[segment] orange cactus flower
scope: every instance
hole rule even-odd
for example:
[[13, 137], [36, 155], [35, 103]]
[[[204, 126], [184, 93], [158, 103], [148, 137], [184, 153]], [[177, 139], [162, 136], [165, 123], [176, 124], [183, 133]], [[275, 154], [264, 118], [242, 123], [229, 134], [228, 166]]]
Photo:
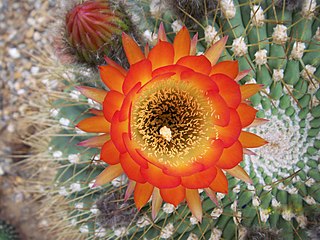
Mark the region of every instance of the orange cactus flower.
[[102, 104], [103, 111], [92, 110], [95, 116], [82, 120], [77, 126], [82, 131], [104, 133], [78, 144], [87, 147], [101, 147], [101, 160], [109, 165], [96, 179], [95, 186], [105, 184], [125, 172], [130, 180], [126, 195], [127, 199], [134, 191], [134, 198], [137, 208], [141, 209], [152, 196], [152, 214], [154, 218], [161, 207], [162, 201], [177, 205], [185, 200], [194, 216], [201, 221], [202, 217], [201, 200], [197, 189], [204, 189], [210, 198], [215, 199], [215, 192], [228, 193], [228, 183], [224, 171], [245, 181], [251, 182], [250, 178], [238, 164], [242, 161], [244, 153], [251, 152], [246, 148], [253, 148], [265, 145], [266, 141], [251, 133], [241, 130], [252, 124], [256, 125], [264, 121], [256, 118], [256, 110], [247, 104], [246, 99], [258, 92], [263, 86], [256, 84], [239, 85], [237, 81], [249, 72], [238, 72], [238, 61], [226, 61], [217, 63], [226, 43], [227, 37], [223, 38], [206, 51], [204, 55], [195, 56], [197, 34], [192, 40], [187, 29], [183, 28], [177, 34], [172, 45], [167, 40], [162, 24], [159, 30], [159, 41], [153, 49], [145, 48], [145, 54], [131, 37], [122, 33], [123, 46], [131, 68], [127, 71], [107, 57], [107, 66], [100, 66], [101, 79], [111, 91], [106, 91], [88, 87], [78, 87], [82, 94]]

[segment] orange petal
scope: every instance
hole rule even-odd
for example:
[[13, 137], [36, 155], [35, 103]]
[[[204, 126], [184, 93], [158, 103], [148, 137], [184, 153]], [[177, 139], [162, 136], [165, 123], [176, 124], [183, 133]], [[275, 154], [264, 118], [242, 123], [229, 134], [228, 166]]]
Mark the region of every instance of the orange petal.
[[239, 71], [238, 62], [239, 61], [222, 61], [224, 62], [220, 62], [214, 65], [213, 65], [211, 70], [210, 75], [217, 74], [222, 74], [226, 75], [232, 79], [235, 79], [237, 76]]
[[236, 110], [237, 111], [240, 118], [241, 123], [242, 127], [243, 128], [249, 126], [254, 120], [255, 119], [257, 110], [250, 106], [242, 102]]
[[211, 183], [209, 187], [212, 191], [219, 192], [227, 194], [228, 192], [228, 182], [226, 177], [222, 171], [220, 170], [222, 169], [217, 168], [217, 174], [215, 178], [212, 183]]
[[123, 47], [129, 63], [131, 65], [144, 59], [145, 57], [139, 46], [137, 44], [130, 36], [123, 32], [122, 35], [122, 41]]
[[130, 179], [140, 183], [144, 183], [146, 182], [145, 178], [141, 175], [140, 170], [140, 166], [132, 159], [128, 153], [124, 153], [120, 155], [120, 162], [122, 167], [124, 171], [128, 177]]
[[141, 168], [141, 173], [144, 178], [150, 183], [155, 186], [159, 188], [170, 188], [177, 187], [181, 182], [181, 178], [179, 177], [170, 176], [164, 173], [163, 172], [161, 168], [159, 168], [151, 163], [149, 163], [148, 166], [148, 168]]
[[191, 84], [195, 84], [197, 87], [205, 92], [209, 91], [218, 93], [218, 87], [215, 82], [212, 81], [211, 78], [206, 75], [196, 72], [186, 71], [181, 73], [181, 80], [182, 80], [189, 83], [190, 82]]
[[219, 93], [224, 99], [229, 107], [233, 108], [237, 108], [239, 105], [241, 101], [241, 95], [239, 86], [234, 80], [227, 76], [223, 74], [215, 74], [211, 76], [211, 79], [217, 84], [219, 89]]
[[213, 65], [214, 65], [218, 62], [218, 58], [219, 60], [221, 54], [225, 48], [226, 43], [228, 38], [228, 36], [226, 36], [222, 38], [217, 42], [210, 47], [204, 54], [211, 63]]
[[114, 90], [122, 93], [122, 85], [124, 81], [125, 77], [120, 71], [115, 68], [111, 66], [99, 66], [100, 72], [100, 76], [105, 85], [111, 90]]
[[225, 127], [215, 126], [216, 131], [217, 129], [218, 135], [218, 139], [222, 140], [224, 144], [225, 147], [229, 147], [236, 141], [237, 141], [240, 134], [242, 128], [241, 124], [240, 119], [237, 112], [233, 109], [230, 109], [230, 120], [229, 124]]
[[177, 33], [177, 34], [174, 40], [173, 46], [174, 48], [174, 63], [175, 63], [181, 58], [185, 56], [188, 56], [190, 52], [191, 39], [190, 38], [189, 32], [185, 26]]
[[241, 99], [244, 100], [249, 98], [259, 92], [263, 87], [263, 85], [259, 84], [247, 84], [240, 86], [241, 95]]
[[186, 189], [186, 197], [187, 203], [191, 212], [192, 212], [193, 216], [197, 218], [200, 223], [202, 220], [202, 209], [201, 200], [197, 189]]
[[180, 75], [182, 72], [190, 70], [189, 68], [183, 66], [175, 65], [168, 65], [170, 66], [165, 66], [157, 69], [152, 72], [152, 77], [155, 78], [155, 77], [169, 73], [176, 73], [177, 76], [180, 77]]
[[101, 150], [100, 159], [109, 164], [110, 165], [114, 165], [119, 163], [121, 161], [119, 160], [120, 154], [119, 152], [113, 143], [112, 140], [108, 140], [110, 141], [105, 142]]
[[178, 60], [176, 64], [179, 65], [187, 67], [195, 71], [196, 72], [202, 73], [206, 75], [208, 75], [209, 74], [211, 69], [211, 65], [209, 61], [205, 56], [201, 55], [199, 56], [185, 56]]
[[255, 118], [254, 121], [247, 127], [254, 127], [262, 125], [270, 121], [267, 119], [259, 118]]
[[249, 74], [252, 70], [250, 69], [246, 69], [248, 70], [244, 70], [238, 73], [237, 77], [235, 79], [236, 82], [240, 81], [242, 79]]
[[125, 203], [127, 201], [134, 191], [134, 190], [136, 183], [135, 181], [129, 180], [129, 181], [126, 191], [124, 199]]
[[93, 188], [99, 186], [100, 186], [107, 183], [111, 181], [115, 178], [119, 176], [123, 173], [123, 170], [120, 164], [116, 164], [118, 165], [113, 165], [109, 166], [102, 171], [97, 177], [93, 186], [91, 187]]
[[223, 98], [217, 93], [213, 92], [208, 92], [207, 95], [208, 96], [210, 100], [210, 104], [212, 105], [214, 111], [211, 117], [212, 117], [212, 122], [215, 126], [216, 125], [223, 127], [228, 125], [230, 121], [230, 110], [227, 104]]
[[248, 132], [242, 131], [239, 137], [239, 141], [240, 141], [244, 148], [256, 148], [264, 145], [268, 143], [267, 141], [260, 137], [252, 133]]
[[184, 177], [181, 178], [181, 185], [187, 188], [192, 189], [207, 188], [211, 183], [215, 177], [217, 173], [217, 171], [215, 167], [212, 167], [205, 170], [194, 174], [190, 176]]
[[147, 161], [138, 153], [136, 149], [138, 148], [130, 138], [128, 133], [124, 133], [123, 136], [124, 143], [127, 150], [129, 154], [134, 161], [142, 167], [145, 168], [149, 167], [148, 166]]
[[110, 122], [111, 122], [113, 116], [116, 111], [119, 111], [121, 106], [124, 99], [124, 95], [117, 91], [112, 90], [108, 92], [103, 102], [103, 112], [106, 119]]
[[160, 192], [158, 188], [154, 188], [152, 195], [152, 216], [153, 220], [155, 219], [161, 207], [163, 200], [160, 194]]
[[110, 138], [109, 134], [105, 134], [97, 136], [88, 139], [84, 141], [78, 143], [77, 145], [85, 147], [90, 147], [94, 148], [98, 147], [102, 147], [105, 142]]
[[76, 126], [78, 128], [82, 130], [82, 131], [96, 133], [109, 133], [110, 131], [110, 122], [109, 122], [102, 116], [93, 116], [80, 121]]
[[152, 66], [151, 62], [147, 59], [143, 59], [145, 60], [140, 61], [135, 64], [131, 65], [131, 66], [125, 79], [123, 86], [123, 91], [126, 96], [130, 91], [136, 84], [140, 82], [142, 86], [152, 79]]
[[214, 166], [215, 164], [219, 159], [223, 151], [224, 147], [224, 145], [222, 141], [218, 139], [216, 140], [212, 140], [210, 147], [210, 148], [203, 157], [198, 159], [197, 162], [203, 165], [207, 168]]
[[231, 169], [226, 170], [226, 172], [227, 172], [234, 177], [235, 177], [247, 183], [248, 183], [252, 184], [253, 182], [250, 177], [242, 167], [238, 165], [238, 166], [235, 167]]
[[202, 171], [205, 169], [204, 165], [197, 162], [194, 162], [191, 166], [189, 165], [184, 165], [182, 162], [181, 165], [177, 167], [175, 166], [165, 166], [165, 168], [163, 170], [164, 173], [169, 175], [172, 176], [180, 177], [183, 176], [189, 176], [200, 171]]
[[191, 41], [190, 51], [190, 55], [196, 55], [196, 49], [198, 38], [198, 33], [196, 33], [193, 37]]
[[122, 121], [128, 120], [130, 112], [130, 110], [132, 103], [134, 100], [138, 91], [139, 91], [141, 87], [141, 83], [137, 83], [126, 96], [122, 104], [119, 117], [119, 120]]
[[174, 50], [172, 44], [171, 44], [168, 42], [159, 41], [159, 43], [149, 52], [148, 59], [151, 61], [153, 70], [163, 66], [169, 65], [173, 64], [174, 54]]
[[125, 76], [127, 72], [124, 68], [115, 62], [111, 59], [106, 56], [104, 58], [107, 64], [115, 68]]
[[158, 40], [163, 41], [167, 41], [167, 38], [164, 26], [162, 22], [161, 22], [159, 27], [158, 34]]
[[181, 186], [179, 186], [175, 188], [164, 189], [160, 189], [160, 194], [164, 201], [174, 205], [175, 206], [176, 206], [185, 199], [185, 188], [180, 185]]
[[139, 210], [147, 203], [150, 198], [154, 188], [152, 185], [146, 182], [147, 183], [141, 184], [143, 183], [137, 183], [135, 187], [134, 194], [134, 199], [136, 206]]
[[129, 131], [128, 128], [128, 121], [119, 121], [120, 112], [119, 114], [118, 110], [114, 115], [112, 121], [110, 132], [111, 139], [116, 147], [120, 153], [125, 153], [126, 151], [126, 150], [122, 136], [123, 136], [123, 133], [127, 133]]
[[222, 169], [229, 169], [234, 167], [240, 163], [242, 161], [243, 157], [243, 149], [241, 143], [238, 141], [236, 141], [233, 145], [227, 148], [224, 148], [223, 152], [219, 160], [216, 164], [216, 166]]
[[79, 91], [85, 96], [101, 104], [102, 104], [103, 101], [107, 93], [108, 92], [104, 90], [91, 87], [81, 86], [74, 87]]

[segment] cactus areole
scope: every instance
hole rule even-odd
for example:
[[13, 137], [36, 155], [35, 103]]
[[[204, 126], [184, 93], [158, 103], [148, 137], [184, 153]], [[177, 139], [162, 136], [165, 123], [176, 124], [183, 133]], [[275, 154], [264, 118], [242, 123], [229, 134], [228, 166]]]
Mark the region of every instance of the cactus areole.
[[225, 61], [217, 63], [227, 41], [227, 36], [217, 42], [202, 55], [196, 56], [197, 34], [191, 39], [188, 30], [184, 27], [178, 32], [172, 45], [167, 40], [162, 23], [158, 35], [159, 41], [150, 51], [147, 47], [144, 54], [132, 38], [123, 33], [122, 38], [123, 46], [130, 65], [129, 71], [124, 69], [107, 57], [107, 66], [100, 66], [101, 78], [110, 91], [86, 87], [78, 87], [82, 94], [102, 104], [103, 111], [93, 111], [97, 115], [80, 121], [77, 127], [84, 131], [103, 133], [78, 144], [89, 147], [101, 147], [101, 159], [109, 165], [96, 179], [96, 186], [105, 184], [124, 172], [130, 180], [126, 198], [134, 191], [134, 199], [138, 209], [142, 208], [152, 196], [152, 213], [155, 218], [163, 201], [176, 205], [185, 200], [194, 216], [201, 221], [202, 215], [201, 200], [197, 189], [203, 189], [214, 201], [216, 192], [228, 193], [228, 183], [224, 171], [245, 181], [251, 182], [250, 178], [239, 165], [247, 149], [263, 146], [267, 142], [254, 134], [244, 131], [243, 128], [261, 123], [263, 120], [256, 118], [256, 110], [247, 104], [246, 99], [258, 92], [262, 86], [257, 84], [240, 85], [236, 82], [246, 75], [249, 71], [239, 72], [237, 61]]

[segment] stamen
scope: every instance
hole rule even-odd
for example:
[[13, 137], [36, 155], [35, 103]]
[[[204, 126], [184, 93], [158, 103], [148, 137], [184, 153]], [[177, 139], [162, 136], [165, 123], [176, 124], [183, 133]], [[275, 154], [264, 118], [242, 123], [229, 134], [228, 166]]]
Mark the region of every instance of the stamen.
[[165, 126], [164, 126], [160, 129], [159, 133], [160, 131], [160, 135], [162, 135], [162, 137], [166, 140], [170, 142], [172, 138], [172, 136], [171, 129]]

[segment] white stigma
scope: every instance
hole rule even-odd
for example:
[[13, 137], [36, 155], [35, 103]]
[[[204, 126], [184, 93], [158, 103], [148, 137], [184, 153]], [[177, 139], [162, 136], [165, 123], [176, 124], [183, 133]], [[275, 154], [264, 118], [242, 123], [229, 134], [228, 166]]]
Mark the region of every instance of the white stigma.
[[172, 139], [172, 134], [171, 129], [165, 126], [163, 126], [160, 130], [159, 132], [162, 137], [166, 140], [170, 142]]

